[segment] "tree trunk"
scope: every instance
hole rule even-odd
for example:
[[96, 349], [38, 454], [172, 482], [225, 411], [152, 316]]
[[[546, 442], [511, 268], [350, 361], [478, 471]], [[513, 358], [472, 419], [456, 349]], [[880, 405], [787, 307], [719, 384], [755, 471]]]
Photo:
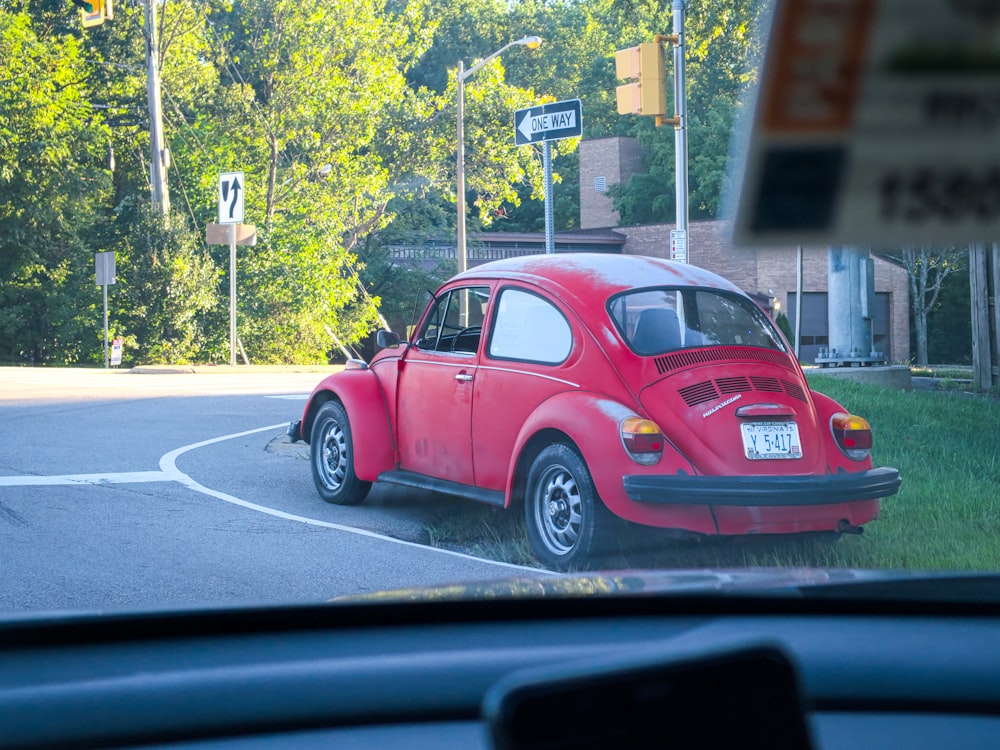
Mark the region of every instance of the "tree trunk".
[[927, 324], [927, 311], [921, 307], [914, 308], [915, 318], [915, 329], [917, 349], [916, 363], [919, 365], [928, 365], [928, 347]]
[[276, 196], [276, 185], [279, 152], [277, 137], [271, 136], [269, 140], [271, 149], [268, 173], [266, 209], [266, 219], [265, 224], [268, 231], [272, 227], [275, 210]]

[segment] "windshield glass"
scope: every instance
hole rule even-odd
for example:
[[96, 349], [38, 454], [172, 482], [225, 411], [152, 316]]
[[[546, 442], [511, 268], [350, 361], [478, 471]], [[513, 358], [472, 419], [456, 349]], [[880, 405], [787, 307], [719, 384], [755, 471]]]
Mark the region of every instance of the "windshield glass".
[[502, 2], [483, 0], [123, 2], [0, 1], [0, 614], [310, 603], [381, 592], [456, 585], [464, 596], [485, 596], [479, 583], [519, 577], [533, 582], [593, 571], [709, 571], [699, 581], [766, 568], [820, 582], [831, 571], [994, 571], [1000, 568], [1000, 428], [1000, 163], [1000, 14], [984, 0], [762, 0]]
[[615, 325], [629, 346], [639, 355], [655, 355], [679, 349], [700, 346], [745, 346], [785, 350], [773, 324], [759, 308], [749, 300], [718, 291], [663, 289], [631, 292], [620, 295], [609, 302], [608, 308]]

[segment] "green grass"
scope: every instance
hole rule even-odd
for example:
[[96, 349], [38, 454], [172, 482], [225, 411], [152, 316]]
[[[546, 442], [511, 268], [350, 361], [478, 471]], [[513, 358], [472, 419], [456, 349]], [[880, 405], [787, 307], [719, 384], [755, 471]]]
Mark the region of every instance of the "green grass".
[[869, 419], [875, 437], [874, 462], [896, 466], [904, 479], [900, 494], [882, 502], [882, 518], [869, 525], [861, 544], [842, 545], [843, 564], [884, 568], [995, 570], [1000, 568], [1000, 505], [997, 489], [1000, 471], [1000, 401], [985, 397], [933, 392], [896, 392], [875, 387], [816, 377], [809, 385], [843, 403], [848, 409]]
[[[673, 541], [655, 530], [631, 529], [621, 564], [627, 567], [685, 567], [808, 566], [906, 569], [1000, 570], [1000, 400], [981, 396], [926, 391], [902, 392], [830, 378], [810, 379], [811, 387], [836, 399], [850, 411], [868, 419], [874, 431], [874, 464], [897, 466], [904, 480], [899, 495], [882, 501], [882, 518], [867, 525], [863, 536], [846, 536], [837, 542], [802, 540], [779, 544], [769, 540], [740, 539], [723, 542], [694, 543]], [[486, 557], [537, 566], [525, 539], [522, 514], [470, 504], [467, 509], [440, 517], [428, 529], [432, 543]]]
[[910, 368], [912, 376], [919, 377], [944, 378], [961, 379], [968, 380], [973, 378], [973, 372], [971, 367], [963, 366], [921, 366], [915, 365]]
[[440, 514], [426, 528], [430, 545], [454, 550], [481, 557], [523, 565], [538, 567], [539, 563], [532, 553], [525, 531], [523, 513], [516, 510], [507, 511], [490, 506], [471, 503]]

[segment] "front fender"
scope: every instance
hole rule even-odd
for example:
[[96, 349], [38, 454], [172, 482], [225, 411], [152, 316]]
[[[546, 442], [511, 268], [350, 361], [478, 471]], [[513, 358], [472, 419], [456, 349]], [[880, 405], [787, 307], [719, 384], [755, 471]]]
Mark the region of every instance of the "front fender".
[[526, 420], [517, 438], [508, 472], [505, 503], [507, 507], [523, 498], [525, 480], [532, 461], [542, 449], [553, 442], [568, 440], [576, 446], [588, 467], [599, 495], [609, 509], [617, 515], [637, 521], [635, 505], [624, 491], [623, 478], [626, 474], [647, 473], [675, 473], [680, 470], [693, 474], [692, 465], [667, 442], [661, 459], [654, 467], [644, 467], [632, 460], [626, 452], [620, 436], [620, 422], [628, 416], [640, 416], [637, 411], [619, 402], [596, 393], [575, 391], [561, 393], [543, 402]]
[[306, 442], [310, 442], [313, 423], [320, 408], [329, 400], [338, 400], [344, 407], [350, 420], [354, 451], [355, 474], [363, 481], [374, 481], [381, 472], [395, 468], [396, 447], [384, 390], [376, 374], [370, 369], [348, 369], [328, 376], [317, 385], [310, 396], [304, 409], [301, 427], [301, 436]]

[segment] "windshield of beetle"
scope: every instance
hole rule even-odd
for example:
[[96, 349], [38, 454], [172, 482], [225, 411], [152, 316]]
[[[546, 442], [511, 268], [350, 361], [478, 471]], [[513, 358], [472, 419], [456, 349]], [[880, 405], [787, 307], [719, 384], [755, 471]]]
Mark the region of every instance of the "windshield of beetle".
[[[519, 579], [535, 582], [564, 572], [765, 569], [993, 570], [1000, 565], [994, 488], [1000, 451], [1000, 320], [994, 302], [1000, 277], [1000, 9], [984, 0], [713, 0], [649, 4], [600, 0], [547, 4], [405, 0], [395, 3], [217, 4], [180, 0], [162, 4], [6, 4], [0, 19], [0, 564], [0, 613], [310, 602], [384, 591]], [[295, 30], [260, 38], [259, 28]]]

